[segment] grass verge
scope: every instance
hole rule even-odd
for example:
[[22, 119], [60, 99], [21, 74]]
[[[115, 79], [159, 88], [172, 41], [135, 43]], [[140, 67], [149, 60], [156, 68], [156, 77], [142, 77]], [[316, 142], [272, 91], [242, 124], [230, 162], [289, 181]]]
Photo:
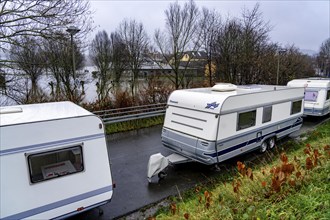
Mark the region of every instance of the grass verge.
[[155, 117], [142, 119], [132, 120], [124, 122], [109, 124], [108, 123], [105, 127], [105, 130], [106, 134], [112, 134], [121, 132], [125, 132], [133, 130], [145, 128], [150, 127], [161, 124], [163, 124], [164, 118], [164, 116], [159, 116]]
[[196, 185], [195, 188], [184, 193], [179, 197], [172, 197], [169, 207], [166, 207], [158, 211], [154, 217], [149, 217], [149, 219], [330, 219], [330, 120], [305, 136], [304, 141], [296, 141], [292, 140], [283, 144], [270, 153], [266, 154], [260, 162], [253, 164], [249, 167], [243, 163], [238, 161], [237, 166], [228, 172], [221, 172], [219, 176], [212, 179], [205, 185]]

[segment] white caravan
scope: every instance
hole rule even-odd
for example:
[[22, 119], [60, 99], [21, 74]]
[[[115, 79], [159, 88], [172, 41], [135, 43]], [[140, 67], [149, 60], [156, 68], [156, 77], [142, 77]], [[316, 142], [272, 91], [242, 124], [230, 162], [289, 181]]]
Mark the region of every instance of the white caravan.
[[98, 117], [84, 109], [70, 102], [51, 103], [0, 107], [0, 199], [0, 219], [43, 219], [64, 218], [101, 205], [110, 201], [113, 193], [113, 186], [105, 135], [102, 122]]
[[147, 177], [150, 183], [152, 176], [161, 174], [162, 170], [170, 163], [176, 163], [188, 158], [207, 165], [215, 164], [241, 154], [259, 148], [262, 153], [274, 147], [276, 140], [288, 135], [293, 132], [299, 130], [302, 124], [304, 89], [284, 86], [256, 85], [237, 86], [230, 84], [218, 84], [211, 88], [203, 88], [180, 90], [174, 91], [168, 99], [168, 104], [161, 136], [163, 145], [182, 157], [173, 156], [165, 157], [159, 154], [152, 155], [149, 160]]
[[308, 78], [306, 79], [296, 79], [288, 82], [287, 85], [291, 87], [304, 87], [305, 89], [304, 106], [304, 115], [319, 116], [323, 116], [330, 113], [330, 78]]

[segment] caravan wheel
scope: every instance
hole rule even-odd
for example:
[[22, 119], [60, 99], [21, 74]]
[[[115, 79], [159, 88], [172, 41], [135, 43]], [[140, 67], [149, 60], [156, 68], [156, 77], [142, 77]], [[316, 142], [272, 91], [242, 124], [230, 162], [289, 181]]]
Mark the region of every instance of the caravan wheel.
[[159, 179], [164, 179], [167, 175], [167, 173], [163, 171], [159, 172], [158, 175]]
[[273, 137], [269, 139], [268, 142], [268, 147], [269, 149], [273, 149], [275, 145], [275, 137]]
[[260, 151], [259, 149], [260, 153], [265, 153], [267, 149], [267, 141], [264, 141], [260, 146]]

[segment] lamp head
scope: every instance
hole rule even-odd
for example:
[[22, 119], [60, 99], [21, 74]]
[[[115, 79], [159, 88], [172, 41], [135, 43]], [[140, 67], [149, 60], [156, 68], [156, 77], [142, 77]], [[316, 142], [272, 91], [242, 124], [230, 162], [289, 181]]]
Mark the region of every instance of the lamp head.
[[66, 29], [66, 31], [72, 35], [74, 35], [80, 31], [81, 30], [73, 26], [71, 26]]

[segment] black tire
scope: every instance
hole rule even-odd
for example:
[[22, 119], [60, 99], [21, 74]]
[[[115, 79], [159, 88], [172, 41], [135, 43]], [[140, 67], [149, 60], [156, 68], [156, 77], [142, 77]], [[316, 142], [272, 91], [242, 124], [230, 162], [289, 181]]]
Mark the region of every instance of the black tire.
[[262, 144], [260, 146], [259, 152], [261, 153], [265, 153], [267, 151], [268, 145], [267, 141], [266, 141], [262, 142]]
[[276, 144], [276, 140], [275, 137], [270, 137], [272, 138], [269, 138], [267, 142], [268, 142], [268, 149], [270, 149], [270, 150], [274, 148]]
[[158, 177], [159, 179], [163, 179], [167, 176], [166, 172], [162, 171], [158, 173]]
[[100, 217], [101, 216], [104, 214], [103, 209], [99, 208], [98, 212], [100, 213], [98, 213]]

